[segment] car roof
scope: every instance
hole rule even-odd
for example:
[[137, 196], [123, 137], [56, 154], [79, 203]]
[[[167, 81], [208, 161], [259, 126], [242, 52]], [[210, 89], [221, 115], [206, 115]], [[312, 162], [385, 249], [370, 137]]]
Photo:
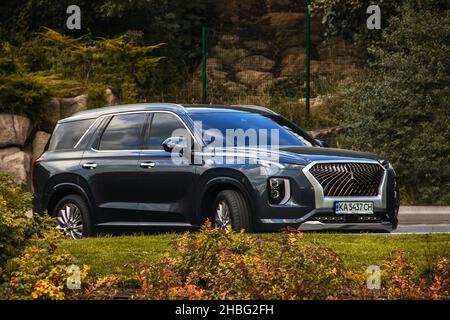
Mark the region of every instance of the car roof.
[[138, 104], [133, 104], [112, 106], [88, 110], [79, 112], [67, 118], [61, 119], [59, 123], [79, 120], [94, 119], [104, 115], [134, 111], [152, 111], [161, 110], [177, 112], [177, 111], [186, 112], [190, 114], [194, 113], [209, 112], [247, 112], [256, 113], [264, 115], [277, 115], [274, 111], [264, 107], [253, 105], [230, 105], [208, 104], [186, 104], [164, 103], [140, 103]]
[[96, 118], [103, 115], [119, 113], [125, 112], [140, 111], [148, 111], [157, 110], [176, 111], [182, 110], [186, 109], [181, 105], [172, 103], [139, 103], [137, 104], [132, 104], [112, 106], [100, 108], [92, 109], [84, 111], [79, 112], [67, 118], [61, 120], [58, 122], [64, 122]]
[[270, 109], [265, 107], [254, 105], [231, 105], [211, 104], [183, 104], [184, 107], [191, 111], [198, 112], [205, 110], [222, 110], [226, 109], [228, 111], [241, 111], [261, 114], [266, 115], [271, 114], [275, 115], [276, 113]]

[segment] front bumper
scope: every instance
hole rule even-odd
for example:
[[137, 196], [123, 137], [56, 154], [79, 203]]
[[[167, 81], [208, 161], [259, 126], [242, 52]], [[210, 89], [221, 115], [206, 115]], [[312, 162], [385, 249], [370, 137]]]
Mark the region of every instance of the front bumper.
[[389, 232], [395, 230], [395, 226], [391, 222], [371, 223], [322, 223], [318, 221], [306, 221], [297, 228], [297, 230], [302, 231], [322, 231], [326, 230], [335, 231], [357, 230], [362, 231], [384, 231]]
[[[395, 174], [393, 171], [385, 169], [382, 181], [379, 187], [378, 196], [366, 197], [326, 197], [321, 186], [309, 172], [309, 170], [314, 164], [313, 162], [302, 170], [303, 175], [310, 186], [303, 179], [296, 181], [300, 187], [294, 190], [303, 190], [310, 189], [313, 202], [311, 207], [307, 206], [310, 210], [306, 212], [301, 205], [305, 199], [304, 194], [299, 197], [300, 201], [293, 201], [290, 207], [286, 206], [280, 206], [276, 208], [278, 212], [273, 212], [270, 216], [266, 215], [258, 219], [257, 228], [263, 231], [275, 231], [289, 227], [303, 231], [317, 231], [321, 230], [340, 231], [350, 230], [369, 231], [392, 231], [396, 229], [398, 222], [397, 218], [398, 210], [398, 186], [396, 182]], [[334, 211], [335, 201], [369, 201], [374, 203], [374, 213], [365, 215], [336, 215]], [[294, 212], [288, 216], [285, 212], [296, 210], [297, 207], [297, 216]], [[378, 163], [378, 162], [368, 160], [367, 162]]]

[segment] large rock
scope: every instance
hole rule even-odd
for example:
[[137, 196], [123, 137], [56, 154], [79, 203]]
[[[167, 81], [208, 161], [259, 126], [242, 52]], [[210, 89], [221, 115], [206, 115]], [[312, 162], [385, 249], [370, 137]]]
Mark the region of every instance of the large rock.
[[239, 49], [227, 49], [219, 47], [212, 48], [217, 57], [223, 64], [228, 65], [233, 65], [238, 61], [250, 55], [250, 51], [241, 48]]
[[43, 122], [41, 126], [41, 130], [48, 132], [52, 132], [58, 120], [68, 117], [72, 115], [77, 112], [87, 110], [87, 95], [81, 95], [76, 97], [66, 98], [51, 98], [47, 104], [43, 108], [42, 112], [43, 118]]
[[10, 148], [0, 149], [0, 172], [8, 173], [22, 182], [25, 183], [27, 182], [28, 175], [30, 171], [30, 156], [16, 147], [12, 147]]
[[82, 111], [87, 110], [87, 96], [85, 95], [82, 95], [71, 98], [62, 98], [60, 99], [61, 103], [61, 118], [65, 118], [70, 116], [78, 112]]
[[274, 29], [294, 29], [300, 25], [304, 22], [306, 17], [305, 13], [293, 12], [273, 12], [264, 15], [261, 19], [261, 24], [266, 25]]
[[245, 47], [247, 49], [254, 53], [263, 53], [269, 50], [270, 49], [269, 46], [266, 41], [256, 40], [246, 40], [248, 41], [244, 41], [243, 44]]
[[58, 98], [52, 98], [43, 106], [42, 113], [43, 120], [41, 125], [41, 129], [47, 132], [52, 132], [58, 120], [61, 119], [61, 108], [60, 99]]
[[27, 140], [28, 137], [31, 131], [31, 123], [29, 119], [25, 117], [11, 114], [4, 114], [0, 114], [0, 147], [11, 146], [23, 146]]
[[246, 93], [247, 89], [244, 85], [235, 82], [229, 81], [225, 83], [224, 82], [223, 86], [226, 90], [231, 92], [237, 95]]
[[275, 63], [274, 61], [268, 58], [261, 55], [253, 55], [255, 56], [250, 56], [243, 59], [236, 63], [234, 67], [236, 71], [250, 70], [263, 71], [269, 71], [274, 67]]
[[38, 133], [37, 131], [33, 140], [32, 147], [33, 152], [32, 156], [33, 160], [35, 160], [39, 158], [42, 154], [47, 143], [51, 135], [43, 131], [38, 131]]
[[274, 78], [273, 77], [272, 73], [268, 72], [264, 72], [253, 70], [245, 70], [247, 71], [242, 71], [237, 73], [236, 76], [240, 83], [241, 83], [249, 87], [254, 89], [258, 87], [263, 81], [271, 80]]
[[108, 88], [105, 90], [106, 102], [107, 106], [111, 106], [118, 105], [120, 101], [119, 100], [114, 94], [112, 90], [113, 89]]
[[219, 42], [222, 44], [226, 47], [232, 47], [236, 45], [239, 41], [239, 37], [236, 35], [231, 34], [221, 35]]
[[290, 48], [284, 52], [281, 64], [281, 69], [280, 76], [285, 77], [294, 76], [300, 74], [304, 74], [306, 66], [306, 59], [305, 48], [299, 47], [293, 47], [295, 48]]

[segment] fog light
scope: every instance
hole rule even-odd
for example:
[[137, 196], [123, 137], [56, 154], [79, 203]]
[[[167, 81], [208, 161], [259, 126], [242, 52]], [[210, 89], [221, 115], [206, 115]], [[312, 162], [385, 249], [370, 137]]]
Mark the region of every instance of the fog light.
[[269, 202], [272, 204], [283, 204], [287, 203], [290, 198], [290, 183], [289, 179], [283, 178], [271, 178], [270, 177], [268, 186], [269, 188]]

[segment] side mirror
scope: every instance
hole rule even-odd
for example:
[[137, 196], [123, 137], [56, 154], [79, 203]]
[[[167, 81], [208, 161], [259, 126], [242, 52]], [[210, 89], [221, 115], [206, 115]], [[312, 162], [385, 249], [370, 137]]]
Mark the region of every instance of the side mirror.
[[330, 147], [328, 143], [324, 141], [319, 139], [315, 139], [315, 142], [321, 147], [327, 148]]
[[165, 142], [162, 143], [163, 149], [167, 152], [172, 152], [174, 148], [175, 149], [181, 152], [182, 152], [183, 149], [188, 147], [187, 143], [185, 138], [181, 136], [177, 137], [170, 137], [163, 141]]

